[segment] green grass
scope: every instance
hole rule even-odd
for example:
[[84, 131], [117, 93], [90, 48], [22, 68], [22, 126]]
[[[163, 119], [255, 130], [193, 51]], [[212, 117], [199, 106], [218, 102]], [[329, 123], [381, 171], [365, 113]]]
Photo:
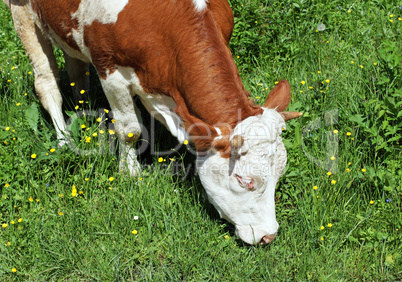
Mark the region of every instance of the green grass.
[[[197, 177], [181, 179], [182, 170], [171, 172], [175, 164], [189, 167], [194, 159], [185, 147], [158, 162], [159, 156], [144, 155], [141, 162], [149, 166], [140, 177], [132, 178], [118, 171], [118, 161], [112, 150], [88, 156], [79, 155], [66, 148], [57, 148], [53, 126], [34, 93], [32, 69], [24, 50], [13, 29], [11, 15], [2, 3], [0, 8], [0, 225], [0, 280], [188, 280], [258, 280], [402, 280], [402, 225], [401, 206], [402, 186], [401, 119], [402, 77], [402, 8], [394, 1], [286, 1], [231, 1], [236, 18], [234, 37], [230, 46], [244, 82], [258, 103], [262, 103], [276, 80], [288, 79], [292, 86], [293, 100], [290, 109], [304, 112], [303, 118], [289, 122], [283, 136], [288, 153], [288, 166], [277, 187], [276, 200], [277, 219], [281, 226], [275, 241], [266, 247], [245, 245], [233, 236], [233, 226], [219, 219], [208, 202]], [[96, 143], [114, 136], [100, 133], [99, 123], [94, 119], [82, 116], [73, 128], [78, 148], [99, 150]], [[93, 84], [80, 109], [96, 109], [105, 105], [88, 97], [102, 95], [94, 78]], [[63, 60], [58, 57], [62, 75], [60, 86], [67, 97], [71, 88], [66, 77]], [[337, 114], [332, 124], [326, 118], [326, 113], [335, 110]], [[167, 140], [168, 133], [158, 127], [158, 139]], [[65, 102], [65, 110], [70, 114], [75, 111], [73, 103]], [[173, 141], [159, 143], [159, 148], [168, 150]], [[82, 194], [72, 197], [72, 185]], [[325, 31], [315, 31], [320, 23], [325, 24]], [[313, 161], [326, 160], [325, 165], [317, 166]], [[89, 130], [79, 128], [84, 123]]]

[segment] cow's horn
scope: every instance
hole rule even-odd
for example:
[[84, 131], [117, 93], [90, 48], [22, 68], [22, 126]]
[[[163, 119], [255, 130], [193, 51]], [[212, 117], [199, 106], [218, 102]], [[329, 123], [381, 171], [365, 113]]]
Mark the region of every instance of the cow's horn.
[[240, 135], [236, 135], [231, 139], [231, 143], [230, 141], [232, 147], [236, 149], [238, 149], [242, 146], [244, 142], [244, 138]]
[[304, 114], [301, 112], [294, 112], [288, 111], [290, 112], [280, 112], [281, 115], [284, 119], [286, 121], [296, 118], [300, 117]]

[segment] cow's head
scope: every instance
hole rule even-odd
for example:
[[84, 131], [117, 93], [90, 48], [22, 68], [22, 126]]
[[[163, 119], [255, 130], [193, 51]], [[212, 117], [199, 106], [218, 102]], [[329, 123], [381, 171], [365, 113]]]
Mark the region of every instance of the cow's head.
[[236, 126], [230, 138], [231, 150], [230, 158], [224, 158], [218, 151], [210, 150], [207, 156], [198, 157], [198, 169], [201, 181], [208, 195], [210, 202], [215, 206], [221, 217], [234, 224], [236, 235], [249, 244], [267, 244], [274, 239], [279, 226], [276, 220], [274, 195], [277, 182], [285, 167], [287, 159], [286, 151], [280, 135], [285, 127], [285, 120], [300, 116], [301, 113], [288, 112], [283, 113], [290, 101], [290, 87], [287, 81], [281, 81], [269, 95], [264, 106], [264, 111], [262, 115], [248, 117]]

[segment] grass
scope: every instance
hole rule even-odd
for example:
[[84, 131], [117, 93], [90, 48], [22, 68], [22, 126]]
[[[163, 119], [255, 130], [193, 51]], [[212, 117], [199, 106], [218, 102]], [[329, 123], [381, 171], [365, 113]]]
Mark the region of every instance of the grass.
[[[81, 149], [92, 149], [99, 153], [88, 155], [79, 155], [66, 148], [61, 149], [56, 146], [55, 133], [47, 114], [41, 107], [34, 93], [32, 69], [22, 46], [13, 30], [11, 16], [3, 3], [0, 7], [0, 225], [0, 280], [246, 280], [402, 280], [402, 231], [401, 200], [402, 192], [401, 119], [402, 81], [401, 77], [402, 9], [395, 1], [239, 1], [231, 1], [236, 18], [234, 37], [230, 46], [246, 87], [258, 103], [263, 103], [268, 92], [280, 78], [288, 79], [292, 85], [293, 99], [290, 109], [304, 112], [303, 118], [289, 122], [283, 136], [288, 153], [288, 166], [277, 187], [276, 198], [277, 219], [281, 226], [276, 240], [266, 247], [247, 246], [234, 237], [232, 225], [219, 219], [207, 200], [197, 177], [182, 177], [193, 164], [193, 156], [186, 145], [166, 156], [154, 155], [149, 151], [141, 157], [146, 171], [136, 179], [118, 171], [118, 161], [113, 145], [104, 152], [95, 144], [113, 140], [113, 135], [106, 130], [113, 122], [104, 119], [105, 128], [93, 117], [80, 117], [72, 128], [77, 145]], [[93, 83], [77, 110], [107, 108], [104, 98], [99, 101], [91, 98], [102, 94], [91, 71]], [[75, 105], [68, 98], [72, 89], [65, 73], [63, 58], [57, 57], [62, 72], [60, 86], [66, 98], [65, 109], [70, 116], [75, 110]], [[156, 151], [169, 150], [175, 142], [162, 127], [156, 126], [156, 139], [168, 140], [157, 144]], [[325, 24], [325, 30], [318, 32], [317, 24]], [[72, 197], [73, 184], [78, 194]]]

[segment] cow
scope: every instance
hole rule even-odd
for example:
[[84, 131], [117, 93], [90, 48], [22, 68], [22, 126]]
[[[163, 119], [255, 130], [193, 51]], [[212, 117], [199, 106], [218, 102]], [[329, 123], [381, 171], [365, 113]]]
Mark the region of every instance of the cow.
[[226, 0], [3, 0], [11, 11], [15, 27], [33, 67], [35, 90], [43, 106], [50, 114], [61, 146], [70, 143], [61, 107], [62, 99], [58, 86], [58, 70], [51, 45], [57, 45], [64, 51], [69, 76], [77, 81], [82, 76], [76, 73], [89, 62], [95, 68], [114, 115], [115, 127], [120, 143], [120, 169], [126, 169], [133, 176], [141, 173], [133, 145], [141, 133], [141, 122], [139, 110], [133, 100], [136, 95], [147, 110], [169, 130], [181, 142], [189, 138], [197, 152], [197, 168], [200, 179], [209, 199], [221, 217], [232, 223], [239, 238], [249, 244], [267, 244], [274, 240], [279, 226], [276, 220], [274, 195], [277, 182], [285, 167], [287, 160], [286, 150], [280, 136], [287, 120], [301, 116], [299, 112], [284, 112], [290, 102], [290, 84], [282, 79], [269, 94], [263, 106], [256, 105], [244, 87], [228, 46], [234, 24], [233, 12]]

